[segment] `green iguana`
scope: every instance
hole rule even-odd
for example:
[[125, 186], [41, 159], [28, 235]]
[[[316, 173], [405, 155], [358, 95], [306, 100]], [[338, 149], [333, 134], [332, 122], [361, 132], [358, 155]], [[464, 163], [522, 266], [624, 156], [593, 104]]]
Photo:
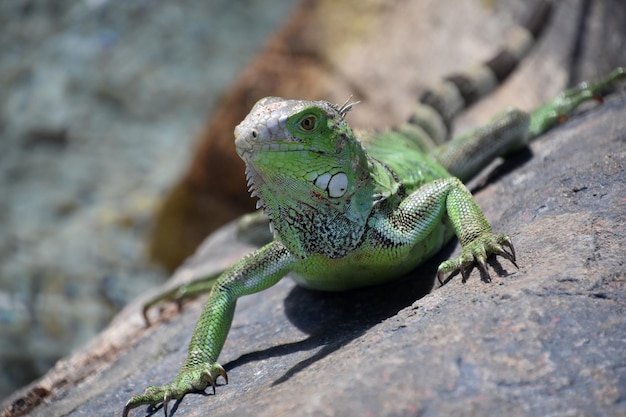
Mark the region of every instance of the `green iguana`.
[[354, 132], [344, 119], [355, 103], [339, 106], [323, 101], [303, 101], [269, 97], [260, 100], [235, 130], [235, 147], [245, 163], [250, 189], [273, 226], [275, 240], [245, 257], [213, 281], [207, 279], [157, 298], [146, 306], [179, 294], [189, 294], [213, 288], [193, 334], [186, 362], [171, 384], [147, 389], [127, 402], [122, 415], [141, 405], [163, 404], [166, 416], [168, 401], [214, 386], [219, 375], [228, 382], [225, 370], [217, 361], [230, 327], [238, 297], [268, 289], [288, 274], [305, 287], [333, 291], [373, 285], [392, 280], [408, 272], [437, 252], [455, 235], [463, 247], [459, 257], [441, 263], [436, 274], [440, 282], [449, 274], [460, 271], [465, 281], [466, 269], [475, 264], [486, 271], [486, 258], [497, 254], [514, 263], [516, 258], [509, 236], [493, 233], [489, 223], [463, 183], [496, 158], [516, 151], [569, 115], [582, 103], [610, 91], [618, 81], [626, 78], [625, 69], [619, 68], [597, 83], [582, 83], [528, 114], [511, 108], [488, 124], [466, 135], [447, 141], [449, 126], [457, 113], [494, 87], [510, 73], [542, 26], [549, 11], [549, 4], [543, 2], [527, 25], [527, 36], [508, 45], [497, 56], [469, 75], [452, 76], [422, 96], [411, 118], [399, 127], [379, 133]]

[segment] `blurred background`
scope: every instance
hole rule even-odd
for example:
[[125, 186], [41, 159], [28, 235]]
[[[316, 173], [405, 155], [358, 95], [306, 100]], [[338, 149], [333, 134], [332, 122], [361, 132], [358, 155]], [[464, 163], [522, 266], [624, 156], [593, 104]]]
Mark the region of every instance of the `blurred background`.
[[60, 0], [13, 0], [0, 3], [0, 399], [47, 370], [54, 362], [95, 335], [123, 305], [139, 293], [166, 280], [168, 271], [148, 260], [146, 246], [157, 204], [186, 166], [202, 123], [227, 87], [261, 47], [267, 37], [285, 18], [295, 2], [287, 0], [256, 1], [252, 0], [185, 0], [174, 2], [143, 0], [87, 0], [72, 2]]

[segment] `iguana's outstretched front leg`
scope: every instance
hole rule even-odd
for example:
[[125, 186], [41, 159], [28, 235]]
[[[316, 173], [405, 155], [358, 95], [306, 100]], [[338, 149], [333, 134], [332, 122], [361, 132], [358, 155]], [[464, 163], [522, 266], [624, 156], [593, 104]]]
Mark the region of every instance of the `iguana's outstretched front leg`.
[[449, 222], [462, 247], [462, 254], [457, 258], [443, 262], [438, 268], [437, 277], [442, 284], [445, 274], [460, 271], [466, 280], [465, 268], [477, 263], [483, 270], [487, 271], [485, 260], [492, 254], [503, 256], [515, 265], [515, 252], [510, 239], [507, 235], [494, 234], [489, 223], [469, 191], [461, 181], [453, 176], [433, 181], [424, 185], [404, 199], [396, 209], [390, 212], [383, 210], [372, 218], [372, 225], [385, 239], [393, 241], [396, 245], [412, 247], [420, 242], [434, 245], [425, 251], [438, 250], [440, 244], [448, 241], [450, 231], [445, 232], [446, 236], [440, 237], [430, 236], [440, 222]]
[[163, 404], [167, 416], [167, 403], [173, 399], [180, 399], [187, 393], [201, 391], [212, 385], [214, 390], [217, 377], [222, 376], [227, 382], [227, 374], [217, 360], [231, 325], [237, 299], [242, 296], [264, 290], [277, 283], [291, 268], [297, 260], [281, 243], [275, 241], [245, 257], [222, 275], [215, 284], [194, 331], [189, 347], [188, 355], [185, 363], [171, 384], [163, 386], [152, 386], [147, 388], [143, 394], [132, 397], [125, 406], [123, 415], [126, 417], [131, 409], [144, 405]]
[[450, 189], [446, 197], [445, 205], [447, 212], [456, 234], [462, 246], [462, 251], [459, 257], [444, 262], [438, 267], [437, 278], [441, 284], [445, 274], [457, 271], [461, 272], [464, 282], [467, 278], [466, 271], [467, 267], [477, 264], [487, 273], [486, 260], [491, 254], [503, 256], [516, 266], [514, 248], [510, 239], [507, 235], [496, 234], [492, 233], [491, 227], [475, 200], [461, 181], [455, 178], [448, 178]]

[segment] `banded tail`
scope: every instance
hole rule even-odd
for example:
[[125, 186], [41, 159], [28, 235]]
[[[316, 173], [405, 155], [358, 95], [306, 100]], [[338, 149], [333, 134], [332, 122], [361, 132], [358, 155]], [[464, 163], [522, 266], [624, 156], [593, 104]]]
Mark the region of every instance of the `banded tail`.
[[408, 123], [426, 131], [435, 144], [440, 144], [446, 141], [450, 135], [452, 121], [460, 112], [491, 92], [506, 79], [529, 51], [544, 28], [551, 14], [553, 4], [548, 0], [541, 0], [525, 23], [514, 28], [504, 46], [496, 55], [473, 70], [448, 76], [437, 85], [423, 93]]

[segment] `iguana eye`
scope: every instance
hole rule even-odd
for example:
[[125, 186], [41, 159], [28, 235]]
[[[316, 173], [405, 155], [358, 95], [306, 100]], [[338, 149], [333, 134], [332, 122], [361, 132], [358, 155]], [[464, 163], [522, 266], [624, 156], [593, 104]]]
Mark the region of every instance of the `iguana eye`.
[[315, 128], [316, 122], [316, 117], [311, 115], [305, 118], [300, 122], [300, 126], [303, 130], [307, 131], [311, 131]]

